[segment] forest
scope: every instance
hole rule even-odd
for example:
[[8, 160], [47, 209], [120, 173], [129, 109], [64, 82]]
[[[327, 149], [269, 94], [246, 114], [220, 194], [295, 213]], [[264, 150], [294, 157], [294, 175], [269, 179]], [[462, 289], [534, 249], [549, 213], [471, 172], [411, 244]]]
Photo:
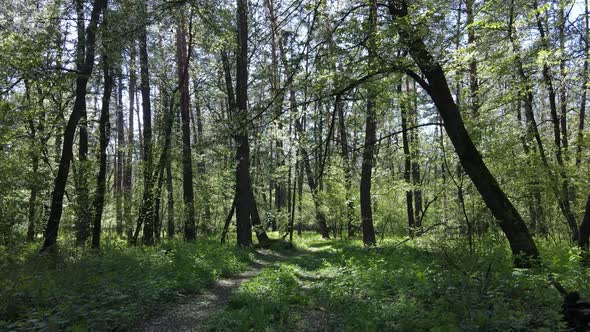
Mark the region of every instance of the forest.
[[590, 13], [588, 0], [235, 0], [3, 0], [0, 9], [0, 331], [590, 331], [590, 129], [587, 124], [590, 81]]

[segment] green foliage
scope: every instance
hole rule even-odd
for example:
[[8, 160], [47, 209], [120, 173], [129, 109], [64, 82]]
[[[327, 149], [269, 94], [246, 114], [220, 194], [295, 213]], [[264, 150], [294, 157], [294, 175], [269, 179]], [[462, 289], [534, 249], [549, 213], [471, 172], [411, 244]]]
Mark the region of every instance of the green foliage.
[[506, 244], [491, 238], [481, 239], [481, 247], [472, 255], [462, 241], [448, 241], [442, 246], [441, 241], [430, 237], [398, 245], [400, 239], [390, 238], [383, 242], [380, 248], [364, 249], [359, 241], [328, 241], [306, 236], [297, 243], [303, 254], [288, 257], [282, 266], [264, 269], [258, 276], [243, 284], [233, 298], [228, 310], [219, 313], [210, 319], [210, 328], [217, 330], [264, 330], [268, 331], [305, 330], [372, 331], [392, 330], [399, 331], [444, 331], [535, 330], [553, 331], [563, 327], [560, 314], [562, 297], [547, 281], [547, 275], [552, 274], [570, 290], [579, 290], [586, 299], [590, 294], [589, 282], [590, 273], [581, 264], [578, 251], [561, 249], [563, 245], [556, 245], [541, 241], [545, 267], [535, 270], [513, 269]]
[[127, 329], [136, 321], [159, 308], [163, 303], [179, 299], [182, 295], [196, 292], [210, 284], [221, 275], [232, 275], [244, 270], [248, 261], [247, 252], [219, 245], [217, 241], [201, 240], [195, 245], [178, 241], [167, 242], [155, 247], [126, 248], [115, 244], [105, 247], [100, 252], [64, 250], [55, 258], [39, 256], [31, 246], [20, 255], [3, 247], [0, 253], [2, 260], [0, 278], [4, 281], [0, 292], [0, 329], [19, 330], [41, 329], [98, 330]]

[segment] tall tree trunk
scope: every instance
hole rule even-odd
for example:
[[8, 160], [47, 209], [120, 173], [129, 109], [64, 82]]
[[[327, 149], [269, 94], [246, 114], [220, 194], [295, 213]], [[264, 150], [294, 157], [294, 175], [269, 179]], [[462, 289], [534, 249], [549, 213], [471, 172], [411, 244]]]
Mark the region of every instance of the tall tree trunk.
[[187, 241], [194, 241], [196, 238], [196, 228], [194, 202], [193, 175], [191, 146], [190, 129], [190, 111], [188, 61], [184, 15], [180, 20], [176, 35], [177, 45], [177, 66], [180, 94], [180, 110], [181, 116], [182, 138], [183, 188], [184, 215], [185, 219], [184, 226], [185, 232], [184, 236]]
[[[255, 230], [258, 241], [263, 244], [268, 242], [268, 237], [261, 224], [255, 200], [249, 172], [249, 146], [247, 134], [247, 128], [238, 120], [246, 117], [247, 115], [237, 109], [239, 105], [234, 97], [229, 59], [226, 52], [222, 50], [221, 55], [224, 72], [228, 104], [229, 117], [233, 119], [237, 129], [239, 129], [240, 134], [233, 136], [238, 144], [236, 154], [236, 158], [238, 162], [236, 168], [236, 191], [234, 199], [234, 208], [236, 212], [236, 224], [238, 224], [238, 206], [240, 193], [244, 194], [242, 204], [246, 204], [246, 209], [242, 209], [243, 213], [248, 212], [244, 218], [248, 219], [250, 240], [251, 245], [251, 227], [255, 225]], [[240, 156], [244, 152], [240, 150], [242, 147], [241, 142], [244, 142], [244, 137], [248, 156], [247, 164]], [[240, 180], [247, 179], [250, 193], [246, 193], [246, 189], [240, 186], [245, 186], [245, 184], [238, 181], [238, 177]], [[246, 165], [248, 170], [246, 179], [243, 169]], [[250, 245], [240, 243], [238, 238], [238, 245]], [[237, 232], [240, 233], [237, 226]], [[231, 219], [231, 215], [227, 218]], [[244, 82], [239, 83], [244, 85]]]
[[117, 149], [116, 160], [117, 158], [115, 184], [116, 194], [116, 232], [118, 236], [122, 236], [125, 219], [123, 215], [123, 201], [124, 197], [123, 188], [125, 165], [125, 152], [126, 144], [125, 139], [123, 105], [123, 91], [122, 74], [119, 69], [117, 86], [118, 90], [117, 101], [117, 120], [116, 124], [117, 128]]
[[430, 95], [442, 118], [448, 135], [457, 153], [463, 167], [480, 193], [484, 201], [494, 216], [509, 241], [514, 257], [516, 266], [531, 266], [530, 259], [536, 260], [539, 254], [534, 241], [520, 215], [501, 188], [487, 167], [465, 128], [463, 120], [453, 99], [443, 70], [439, 63], [432, 57], [420, 35], [408, 22], [399, 19], [406, 18], [408, 14], [408, 6], [405, 0], [390, 0], [389, 9], [402, 42], [407, 46], [410, 54], [420, 69], [427, 81], [414, 73], [408, 72], [426, 91]]
[[[549, 65], [544, 62], [542, 70], [542, 78], [548, 92], [549, 97], [551, 120], [553, 128], [555, 151], [555, 156], [559, 168], [558, 172], [561, 189], [558, 195], [558, 200], [559, 206], [566, 219], [566, 221], [570, 229], [572, 238], [574, 241], [578, 239], [578, 228], [576, 219], [571, 207], [570, 194], [571, 190], [569, 180], [565, 168], [563, 158], [563, 150], [560, 126], [560, 120], [558, 114], [556, 98], [556, 94], [552, 79]], [[533, 0], [533, 6], [535, 11], [536, 19], [542, 45], [549, 49], [549, 44], [538, 9], [537, 1]]]
[[586, 114], [587, 92], [588, 92], [589, 76], [588, 72], [589, 68], [590, 52], [590, 43], [588, 42], [590, 37], [589, 15], [588, 0], [584, 0], [584, 35], [586, 42], [584, 48], [584, 59], [582, 79], [582, 92], [580, 109], [578, 127], [576, 147], [576, 166], [580, 165], [582, 157], [582, 144], [584, 137], [584, 130]]
[[[309, 155], [306, 149], [300, 145], [299, 150], [302, 158], [303, 170], [305, 170], [307, 180], [311, 191], [315, 209], [316, 217], [316, 221], [319, 228], [319, 232], [323, 238], [329, 238], [329, 231], [326, 220], [326, 217], [323, 211], [323, 208], [321, 200], [319, 196], [319, 188], [311, 166], [310, 159]], [[299, 138], [301, 141], [304, 135], [303, 131], [303, 127], [300, 121], [298, 119], [294, 122], [298, 133]]]
[[[280, 118], [282, 111], [283, 98], [285, 94], [280, 86], [279, 65], [279, 58], [278, 54], [280, 41], [282, 33], [279, 30], [275, 8], [273, 0], [266, 0], [265, 3], [269, 12], [269, 18], [271, 30], [271, 58], [272, 62], [271, 85], [271, 92], [273, 96], [279, 96], [275, 102], [274, 115], [277, 122], [277, 130], [280, 134], [283, 129], [283, 124]], [[281, 211], [287, 204], [287, 196], [285, 183], [283, 175], [273, 181], [274, 189], [274, 207], [277, 211]], [[275, 141], [275, 151], [276, 169], [282, 170], [284, 165], [283, 143], [280, 135]], [[272, 220], [273, 231], [276, 230], [276, 221]]]
[[237, 234], [237, 244], [241, 246], [250, 246], [252, 243], [252, 226], [250, 222], [251, 206], [254, 203], [251, 198], [251, 182], [249, 170], [250, 164], [250, 150], [248, 138], [247, 119], [248, 112], [247, 107], [248, 53], [248, 4], [247, 0], [237, 0], [237, 38], [238, 48], [237, 55], [236, 88], [236, 102], [235, 123], [237, 130], [235, 137], [237, 145], [236, 156], [237, 165], [236, 168], [236, 212]]
[[590, 236], [590, 194], [589, 194], [586, 201], [585, 207], [585, 211], [582, 223], [581, 223], [579, 231], [578, 245], [583, 249], [587, 251], [589, 250]]
[[566, 52], [565, 45], [566, 41], [565, 30], [566, 19], [564, 9], [565, 4], [562, 3], [558, 4], [558, 18], [559, 42], [559, 46], [562, 57], [559, 64], [561, 80], [562, 81], [559, 87], [560, 120], [561, 138], [561, 144], [565, 159], [568, 160], [568, 156], [567, 152], [569, 143], [568, 142], [567, 115], [567, 86], [566, 81], [567, 77], [566, 66]]
[[[408, 133], [408, 103], [407, 98], [402, 96], [402, 83], [399, 82], [397, 89], [400, 100], [401, 125], [402, 127], [402, 140], [404, 156], [404, 181], [408, 187], [411, 183], [411, 154]], [[413, 202], [413, 190], [409, 189], [406, 189], [406, 209], [410, 236], [413, 236], [416, 226]]]
[[166, 168], [170, 163], [170, 154], [172, 135], [172, 129], [174, 121], [174, 97], [170, 97], [166, 92], [163, 92], [163, 107], [164, 105], [163, 130], [162, 135], [164, 140], [160, 156], [159, 157], [156, 172], [154, 176], [157, 180], [154, 199], [154, 233], [156, 237], [159, 241], [162, 228], [162, 218], [160, 213], [162, 190]]
[[298, 219], [297, 232], [298, 236], [302, 236], [302, 221], [303, 193], [304, 173], [304, 169], [303, 162], [300, 161], [298, 167], [299, 165], [299, 168], [297, 172], [297, 185], [298, 208], [297, 206], [298, 212]]
[[125, 227], [127, 231], [127, 240], [132, 241], [132, 226], [133, 222], [132, 207], [133, 194], [132, 190], [133, 174], [134, 137], [134, 113], [136, 105], [135, 98], [137, 86], [136, 77], [136, 49], [135, 40], [133, 40], [130, 47], [129, 80], [129, 103], [128, 126], [128, 134], [126, 150], [126, 156], [125, 171], [123, 183], [123, 188], [125, 197], [124, 202], [124, 211]]
[[152, 121], [150, 91], [150, 84], [147, 43], [147, 1], [144, 0], [141, 5], [141, 14], [144, 20], [140, 32], [139, 41], [141, 89], [143, 116], [143, 152], [142, 159], [143, 163], [144, 189], [139, 218], [138, 225], [133, 238], [137, 239], [138, 234], [142, 224], [143, 226], [143, 235], [142, 242], [147, 245], [154, 245], [154, 230], [153, 181], [152, 130]]
[[175, 229], [175, 224], [174, 201], [173, 182], [171, 166], [171, 158], [168, 158], [166, 166], [166, 187], [168, 196], [167, 201], [168, 206], [167, 229], [167, 236], [171, 239], [175, 237], [176, 230]]
[[341, 95], [336, 95], [335, 106], [337, 109], [339, 129], [341, 152], [344, 165], [344, 174], [345, 178], [344, 180], [346, 205], [347, 227], [347, 234], [350, 239], [355, 236], [354, 218], [354, 203], [352, 199], [352, 182], [353, 172], [350, 157], [344, 112], [344, 108], [341, 99]]
[[[477, 61], [476, 57], [472, 57], [469, 61], [469, 82], [470, 92], [471, 112], [473, 116], [477, 116], [479, 113], [480, 104], [479, 91], [479, 83], [478, 74]], [[470, 47], [476, 47], [476, 42], [475, 27], [473, 26], [474, 20], [474, 11], [473, 7], [476, 0], [466, 0], [466, 14], [467, 36], [467, 41]]]
[[[106, 187], [106, 178], [107, 155], [106, 151], [109, 139], [109, 131], [110, 127], [109, 118], [109, 107], [111, 95], [113, 87], [113, 78], [110, 72], [109, 63], [110, 60], [107, 55], [108, 50], [103, 50], [104, 53], [102, 59], [103, 64], [104, 88], [99, 125], [99, 171], [97, 177], [97, 182], [96, 193], [94, 199], [94, 216], [92, 236], [92, 247], [96, 249], [100, 248], [100, 242], [102, 221], [102, 217]], [[106, 25], [106, 18], [102, 21]]]
[[415, 81], [412, 88], [410, 88], [410, 84], [408, 80], [406, 80], [406, 89], [409, 94], [410, 99], [408, 101], [408, 117], [410, 126], [415, 127], [408, 134], [410, 150], [412, 175], [413, 194], [414, 202], [414, 215], [415, 227], [417, 228], [421, 227], [422, 213], [423, 206], [422, 199], [422, 190], [420, 189], [421, 181], [420, 154], [420, 150], [419, 133], [417, 128], [415, 128], [418, 125], [418, 107], [416, 101], [417, 97], [416, 92]]
[[[533, 92], [532, 85], [524, 70], [522, 59], [520, 57], [520, 49], [514, 35], [515, 33], [513, 26], [514, 18], [514, 4], [512, 0], [510, 10], [510, 15], [508, 31], [508, 37], [511, 43], [513, 51], [515, 55], [515, 63], [517, 67], [517, 73], [520, 79], [520, 91], [521, 97], [524, 102], [526, 133], [522, 140], [523, 148], [527, 156], [531, 156], [531, 150], [534, 152], [538, 151], [541, 160], [546, 167], [548, 167], [548, 163], [543, 145], [536, 121], [533, 106]], [[531, 191], [530, 195], [534, 198], [531, 207], [534, 211], [531, 211], [531, 223], [540, 233], [544, 233], [545, 228], [545, 223], [543, 219], [543, 206], [541, 200], [541, 194], [539, 188], [538, 180], [534, 180], [530, 182]], [[536, 145], [530, 147], [529, 142], [534, 139]], [[520, 114], [520, 107], [517, 113]]]
[[[365, 138], [363, 153], [360, 187], [361, 224], [363, 236], [363, 243], [367, 246], [372, 246], [376, 244], [372, 213], [371, 194], [372, 173], [376, 136], [376, 129], [377, 123], [375, 105], [377, 96], [373, 82], [369, 82], [368, 91], [368, 95], [366, 103], [366, 115]], [[377, 5], [376, 0], [371, 0], [370, 5], [368, 23], [368, 65], [369, 71], [373, 71], [374, 67], [376, 47], [375, 32], [377, 21]]]
[[[198, 147], [199, 154], [204, 154], [206, 149], [204, 140], [203, 119], [201, 108], [198, 101], [196, 92], [195, 90], [195, 110], [196, 114], [193, 120], [194, 125], [192, 130], [196, 132], [196, 138], [195, 143]], [[208, 191], [209, 187], [206, 178], [207, 170], [205, 158], [200, 158], [197, 166], [199, 175], [200, 175], [202, 185], [205, 187], [202, 189]], [[211, 220], [211, 201], [209, 195], [204, 195], [203, 199], [204, 211], [204, 217], [203, 224], [207, 225]], [[199, 85], [194, 84], [197, 91]]]
[[[88, 175], [90, 166], [88, 160], [88, 119], [86, 105], [84, 102], [84, 107], [81, 107], [79, 111], [81, 116], [79, 121], [78, 164], [76, 175], [76, 181], [74, 181], [76, 189], [76, 245], [83, 246], [87, 241], [90, 235], [90, 226], [92, 213], [90, 203], [89, 192]], [[85, 61], [85, 47], [86, 40], [85, 25], [84, 4], [82, 0], [76, 0], [75, 3], [77, 15], [77, 29], [78, 35], [77, 46], [76, 65], [79, 69]]]
[[76, 92], [73, 110], [67, 122], [63, 137], [63, 145], [57, 174], [54, 183], [49, 216], [44, 234], [44, 241], [41, 251], [45, 252], [53, 248], [56, 243], [63, 206], [63, 198], [68, 177], [70, 165], [73, 155], [73, 144], [76, 128], [86, 107], [86, 89], [88, 81], [91, 75], [94, 64], [96, 31], [101, 11], [106, 5], [106, 0], [95, 0], [92, 8], [90, 20], [85, 31], [84, 60], [78, 70], [79, 73], [76, 79]]
[[[31, 143], [31, 150], [30, 155], [32, 172], [30, 190], [30, 195], [28, 205], [28, 218], [27, 237], [27, 241], [34, 242], [36, 234], [37, 214], [37, 199], [39, 188], [38, 180], [39, 157], [39, 151], [38, 146], [39, 146], [37, 134], [37, 126], [36, 126], [32, 116], [28, 119], [29, 129], [29, 136]], [[27, 103], [27, 107], [32, 108], [32, 105], [30, 93], [30, 85], [27, 79], [25, 82], [25, 94]]]

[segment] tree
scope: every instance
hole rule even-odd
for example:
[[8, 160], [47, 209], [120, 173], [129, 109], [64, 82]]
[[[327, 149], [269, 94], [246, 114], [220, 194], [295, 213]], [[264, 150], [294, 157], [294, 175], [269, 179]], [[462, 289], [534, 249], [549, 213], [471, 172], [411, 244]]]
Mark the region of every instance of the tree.
[[[363, 235], [363, 241], [366, 246], [371, 246], [376, 244], [375, 235], [373, 224], [371, 197], [371, 187], [374, 153], [376, 138], [377, 117], [375, 107], [377, 95], [374, 87], [371, 83], [368, 88], [366, 108], [365, 145], [364, 143], [360, 188], [361, 224]], [[370, 72], [375, 70], [376, 35], [377, 15], [377, 1], [371, 0], [369, 5], [368, 32], [368, 67]]]
[[143, 21], [140, 32], [139, 41], [140, 70], [142, 103], [143, 111], [143, 155], [142, 155], [144, 183], [144, 191], [140, 211], [138, 224], [134, 236], [136, 242], [140, 228], [143, 224], [143, 234], [142, 243], [149, 245], [154, 245], [154, 204], [153, 181], [152, 132], [152, 120], [150, 90], [150, 82], [147, 43], [147, 4], [144, 0], [141, 5], [141, 13]]
[[186, 39], [185, 22], [184, 15], [182, 15], [178, 24], [176, 39], [177, 41], [177, 66], [180, 95], [180, 106], [182, 134], [182, 154], [183, 176], [183, 192], [185, 224], [184, 222], [185, 232], [184, 236], [187, 241], [195, 241], [196, 235], [193, 182], [192, 155], [191, 151], [190, 130], [190, 114], [189, 77], [188, 72], [189, 68], [188, 55], [191, 52], [187, 50]]
[[[109, 118], [109, 107], [113, 84], [114, 79], [111, 73], [111, 60], [108, 54], [108, 50], [104, 44], [103, 47], [102, 64], [103, 68], [104, 88], [100, 115], [99, 130], [99, 171], [97, 177], [97, 187], [94, 199], [94, 216], [92, 236], [92, 247], [96, 249], [100, 248], [100, 242], [105, 191], [106, 189], [106, 176], [107, 158], [106, 151], [109, 139], [109, 131], [110, 127]], [[106, 27], [106, 17], [103, 21], [103, 27]], [[104, 17], [108, 14], [105, 12]]]
[[106, 0], [94, 0], [89, 23], [84, 32], [85, 36], [83, 45], [79, 45], [80, 53], [83, 54], [83, 61], [78, 63], [76, 82], [76, 90], [73, 110], [68, 120], [63, 137], [63, 144], [59, 166], [53, 189], [49, 216], [44, 234], [44, 241], [41, 251], [48, 251], [54, 247], [56, 243], [63, 206], [63, 199], [73, 153], [73, 144], [76, 128], [86, 109], [86, 87], [94, 65], [96, 32], [101, 12], [106, 6]]
[[390, 0], [388, 6], [401, 41], [408, 50], [412, 58], [420, 69], [426, 80], [411, 71], [406, 72], [413, 77], [431, 97], [443, 120], [445, 129], [453, 145], [463, 167], [476, 187], [506, 236], [509, 242], [515, 257], [515, 266], [530, 266], [531, 260], [536, 260], [539, 254], [533, 239], [520, 215], [501, 188], [487, 167], [465, 128], [463, 121], [456, 104], [452, 97], [443, 69], [430, 53], [420, 35], [411, 25], [408, 14], [408, 3], [404, 0]]

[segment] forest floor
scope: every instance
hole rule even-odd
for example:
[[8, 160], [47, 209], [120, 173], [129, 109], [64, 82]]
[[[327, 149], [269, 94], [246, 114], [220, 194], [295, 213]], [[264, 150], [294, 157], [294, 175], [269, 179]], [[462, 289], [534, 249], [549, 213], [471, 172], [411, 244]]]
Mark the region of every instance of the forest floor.
[[253, 263], [248, 270], [237, 275], [230, 277], [219, 279], [207, 289], [198, 294], [191, 296], [180, 303], [171, 304], [161, 312], [140, 324], [136, 331], [146, 332], [165, 331], [199, 331], [206, 330], [212, 316], [217, 313], [223, 312], [226, 307], [230, 304], [232, 293], [238, 289], [244, 282], [258, 276], [263, 269], [278, 267], [282, 261], [288, 260], [299, 259], [308, 253], [298, 250], [284, 251], [280, 252], [275, 250], [263, 249], [257, 249], [254, 253]]
[[[57, 257], [40, 257], [34, 246], [20, 253], [6, 252], [0, 262], [0, 331], [60, 330], [69, 331], [317, 331], [529, 331], [558, 331], [564, 329], [561, 312], [563, 298], [547, 279], [549, 274], [568, 290], [579, 290], [582, 299], [590, 299], [590, 269], [583, 264], [579, 250], [563, 243], [538, 239], [543, 265], [534, 269], [513, 269], [509, 248], [503, 238], [494, 236], [481, 237], [472, 251], [463, 239], [431, 235], [409, 240], [399, 237], [385, 237], [376, 248], [365, 248], [360, 240], [322, 239], [313, 233], [294, 238], [293, 245], [278, 241], [268, 249], [239, 249], [231, 242], [221, 245], [217, 239], [202, 239], [194, 243], [167, 241], [153, 247], [126, 247], [116, 242], [104, 246], [100, 253], [64, 248]], [[279, 234], [268, 234], [277, 239]]]
[[582, 289], [585, 294], [588, 287], [582, 287], [589, 277], [588, 270], [572, 260], [572, 253], [551, 248], [547, 270], [525, 270], [513, 269], [505, 247], [497, 245], [478, 255], [467, 255], [463, 245], [440, 247], [428, 239], [408, 243], [399, 239], [388, 239], [377, 248], [363, 248], [359, 241], [323, 240], [316, 237], [305, 237], [297, 240], [293, 249], [278, 247], [268, 250], [255, 250], [250, 257], [253, 263], [247, 272], [221, 279], [196, 295], [186, 297], [182, 303], [171, 304], [157, 315], [139, 324], [137, 331], [360, 331], [406, 330], [441, 331], [512, 330], [558, 330], [563, 328], [560, 313], [561, 297], [545, 280], [546, 273], [553, 272], [571, 289]]

